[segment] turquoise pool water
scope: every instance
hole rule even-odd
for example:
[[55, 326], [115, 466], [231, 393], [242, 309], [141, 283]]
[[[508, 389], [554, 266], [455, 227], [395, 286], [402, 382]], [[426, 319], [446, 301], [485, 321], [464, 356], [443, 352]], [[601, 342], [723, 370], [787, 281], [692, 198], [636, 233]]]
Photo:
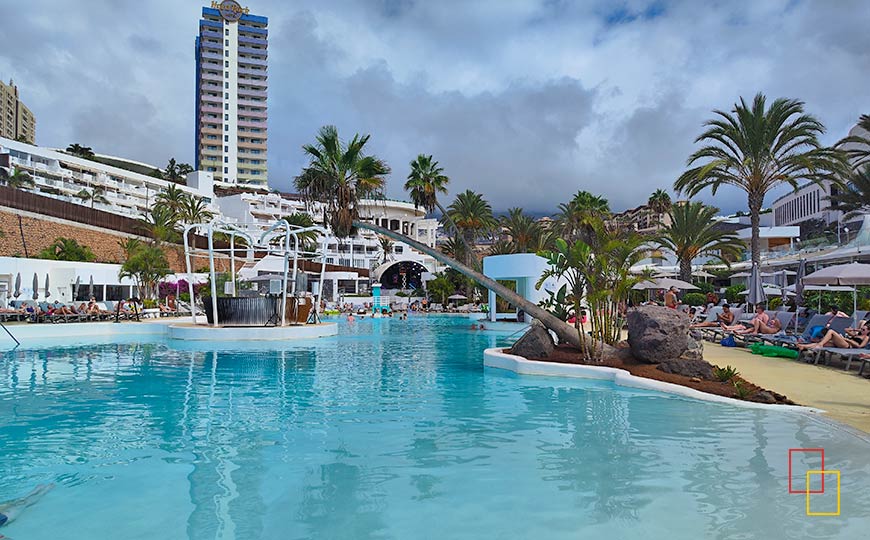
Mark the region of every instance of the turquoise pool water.
[[[281, 351], [255, 345], [236, 350], [212, 350], [202, 344], [183, 348], [163, 341], [77, 345], [70, 342], [8, 352], [0, 360], [0, 502], [21, 496], [40, 483], [55, 483], [54, 489], [0, 532], [14, 539], [214, 539], [356, 539], [571, 538], [642, 539], [868, 538], [870, 522], [870, 444], [850, 432], [806, 416], [717, 405], [590, 381], [527, 377], [482, 368], [482, 350], [504, 339], [466, 329], [469, 321], [445, 316], [408, 320], [365, 320], [342, 325], [339, 337], [292, 345]], [[842, 470], [842, 514], [838, 517], [807, 517], [804, 495], [788, 495], [787, 449], [825, 447], [826, 469]], [[828, 511], [835, 502], [832, 476], [823, 495], [813, 495], [813, 511]], [[815, 458], [808, 456], [796, 461], [795, 487]]]

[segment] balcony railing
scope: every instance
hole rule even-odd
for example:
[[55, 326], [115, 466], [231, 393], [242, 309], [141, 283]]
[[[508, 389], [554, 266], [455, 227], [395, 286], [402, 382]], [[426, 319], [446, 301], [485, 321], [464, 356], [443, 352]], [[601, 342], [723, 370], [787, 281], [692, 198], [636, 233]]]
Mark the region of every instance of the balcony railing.
[[261, 55], [267, 58], [268, 52], [267, 54], [267, 49], [259, 49], [251, 47], [246, 47], [240, 45], [238, 49], [238, 53], [244, 53], [248, 54]]

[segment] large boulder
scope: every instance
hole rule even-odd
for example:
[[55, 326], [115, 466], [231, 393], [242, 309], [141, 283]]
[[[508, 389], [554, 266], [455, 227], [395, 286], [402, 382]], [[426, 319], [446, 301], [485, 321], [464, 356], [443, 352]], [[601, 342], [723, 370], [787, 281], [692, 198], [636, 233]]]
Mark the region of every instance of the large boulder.
[[641, 306], [630, 311], [627, 316], [628, 340], [632, 355], [638, 360], [649, 363], [657, 363], [667, 360], [676, 359], [685, 353], [688, 348], [687, 333], [690, 319], [683, 313], [667, 308], [656, 306]]
[[662, 362], [658, 365], [657, 369], [666, 373], [681, 375], [692, 378], [696, 378], [704, 380], [713, 380], [714, 376], [713, 371], [713, 366], [702, 360], [670, 359]]
[[519, 356], [526, 358], [547, 358], [553, 351], [555, 347], [553, 339], [548, 330], [538, 321], [534, 320], [529, 329], [510, 349], [510, 353]]

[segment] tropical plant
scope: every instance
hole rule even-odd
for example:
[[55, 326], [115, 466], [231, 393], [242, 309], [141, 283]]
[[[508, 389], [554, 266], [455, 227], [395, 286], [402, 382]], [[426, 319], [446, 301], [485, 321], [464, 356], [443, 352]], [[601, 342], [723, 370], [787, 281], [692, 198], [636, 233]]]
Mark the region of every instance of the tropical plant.
[[851, 219], [859, 215], [867, 212], [870, 207], [870, 164], [862, 169], [850, 172], [846, 178], [843, 188], [838, 190], [827, 198], [835, 209], [845, 212], [844, 219]]
[[38, 254], [37, 258], [54, 260], [88, 262], [93, 261], [97, 258], [89, 246], [81, 245], [74, 238], [57, 237], [52, 243]]
[[138, 249], [143, 246], [143, 242], [136, 238], [126, 238], [126, 239], [118, 241], [118, 244], [124, 252], [126, 258], [130, 258], [133, 253]]
[[[836, 146], [839, 147], [849, 144], [850, 148], [845, 150], [848, 156], [852, 161], [852, 165], [856, 170], [865, 166], [870, 166], [870, 138], [861, 136], [849, 136], [837, 142]], [[860, 115], [858, 126], [866, 132], [870, 133], [870, 115]]]
[[354, 221], [358, 219], [358, 206], [360, 199], [373, 197], [380, 194], [385, 184], [385, 176], [389, 174], [390, 169], [385, 162], [373, 156], [365, 156], [364, 149], [371, 136], [357, 134], [346, 144], [340, 140], [337, 129], [333, 126], [325, 126], [320, 129], [315, 144], [302, 146], [304, 151], [310, 161], [308, 165], [294, 181], [295, 187], [309, 202], [317, 201], [325, 205], [324, 216], [326, 224], [331, 227], [333, 234], [339, 238], [344, 238], [354, 233]]
[[514, 245], [511, 241], [507, 239], [500, 238], [492, 243], [487, 252], [489, 256], [500, 255], [512, 254], [517, 253]]
[[713, 374], [716, 379], [721, 382], [726, 382], [731, 380], [735, 377], [739, 375], [739, 373], [737, 369], [730, 365], [723, 368], [716, 366], [713, 370]]
[[442, 217], [442, 223], [452, 222], [460, 234], [462, 240], [469, 249], [465, 250], [466, 264], [477, 265], [477, 261], [470, 247], [483, 235], [492, 231], [497, 226], [497, 221], [494, 216], [490, 204], [479, 194], [471, 190], [466, 190], [465, 192], [459, 193], [451, 204], [447, 207], [446, 212]]
[[726, 288], [725, 293], [726, 300], [730, 303], [735, 304], [740, 302], [741, 298], [740, 293], [746, 290], [746, 284], [738, 284], [732, 285]]
[[36, 184], [33, 179], [27, 172], [15, 167], [11, 175], [6, 168], [0, 168], [0, 182], [8, 187], [18, 189], [32, 187]]
[[751, 250], [753, 263], [760, 263], [759, 229], [760, 213], [767, 193], [784, 184], [796, 189], [801, 179], [817, 183], [827, 179], [839, 184], [837, 176], [845, 171], [848, 166], [844, 152], [822, 146], [818, 138], [826, 130], [819, 121], [804, 112], [804, 105], [802, 101], [779, 98], [767, 108], [765, 95], [758, 93], [750, 106], [741, 98], [730, 113], [719, 110], [714, 111], [716, 117], [704, 123], [707, 129], [695, 140], [706, 144], [688, 158], [688, 166], [700, 163], [681, 175], [674, 184], [674, 189], [692, 196], [710, 187], [713, 195], [724, 185], [731, 185], [746, 192], [751, 225]]
[[175, 242], [180, 238], [177, 229], [177, 214], [168, 205], [154, 205], [143, 217], [140, 221], [142, 227], [152, 239], [158, 242]]
[[388, 236], [379, 235], [378, 238], [380, 248], [382, 252], [382, 264], [386, 263], [390, 254], [392, 254], [394, 243]]
[[657, 222], [661, 222], [662, 215], [667, 213], [671, 210], [672, 203], [670, 195], [664, 189], [656, 189], [650, 196], [648, 200], [647, 205], [651, 211], [655, 214]]
[[455, 291], [455, 287], [452, 281], [442, 273], [439, 273], [431, 280], [427, 282], [426, 289], [431, 298], [436, 298], [441, 304], [446, 304], [448, 298]]
[[500, 225], [510, 238], [509, 243], [512, 253], [535, 253], [549, 248], [552, 243], [552, 236], [550, 232], [541, 226], [539, 222], [530, 216], [524, 214], [522, 208], [510, 208], [506, 216], [500, 217]]
[[747, 384], [738, 380], [734, 380], [733, 384], [735, 391], [734, 396], [740, 399], [747, 399], [752, 395], [753, 391], [751, 387]]
[[66, 152], [79, 157], [86, 159], [90, 159], [96, 156], [95, 155], [91, 147], [83, 146], [77, 143], [75, 143], [70, 145], [66, 148]]
[[603, 349], [599, 349], [595, 344], [614, 344], [620, 340], [621, 321], [619, 317], [619, 305], [627, 301], [632, 288], [641, 278], [630, 274], [630, 268], [644, 257], [643, 238], [630, 231], [611, 231], [606, 228], [600, 218], [596, 221], [590, 221], [592, 241], [588, 243], [578, 238], [571, 244], [560, 238], [556, 239], [554, 250], [540, 253], [547, 261], [548, 266], [537, 283], [536, 288], [540, 289], [550, 277], [563, 281], [567, 287], [563, 297], [572, 303], [574, 314], [579, 314], [584, 297], [590, 313], [592, 344], [581, 327], [579, 315], [575, 322], [581, 351], [586, 360], [602, 357]]
[[683, 295], [682, 299], [682, 303], [691, 306], [702, 306], [706, 305], [706, 298], [705, 294], [698, 292], [690, 292]]
[[77, 193], [75, 196], [83, 201], [90, 201], [90, 206], [93, 210], [95, 203], [108, 204], [108, 200], [104, 195], [106, 190], [101, 186], [94, 186], [89, 192], [88, 189], [84, 188]]
[[738, 257], [742, 251], [744, 244], [734, 232], [719, 228], [713, 218], [719, 213], [717, 208], [698, 202], [689, 202], [672, 207], [670, 214], [670, 224], [659, 231], [654, 241], [660, 246], [674, 253], [678, 260], [680, 280], [691, 282], [692, 262], [698, 256], [709, 255], [730, 266], [730, 261]]
[[[292, 228], [301, 229], [313, 227], [316, 225], [312, 217], [306, 213], [294, 212], [294, 213], [284, 217], [284, 219]], [[297, 235], [304, 251], [309, 252], [313, 252], [317, 250], [315, 244], [318, 238], [318, 231], [311, 230], [299, 233]]]
[[130, 278], [135, 280], [143, 298], [154, 298], [157, 291], [157, 285], [171, 270], [163, 250], [157, 245], [152, 245], [141, 243], [129, 253], [119, 272], [119, 278]]
[[584, 238], [588, 239], [591, 235], [594, 224], [610, 215], [609, 202], [603, 197], [594, 195], [582, 190], [577, 192], [570, 201], [559, 205], [554, 225], [556, 232], [568, 241]]
[[177, 163], [175, 158], [170, 158], [166, 167], [162, 172], [158, 171], [160, 174], [158, 177], [171, 182], [180, 183], [184, 183], [186, 178], [187, 174], [194, 171], [193, 167], [185, 163]]
[[189, 195], [173, 183], [166, 188], [158, 193], [155, 198], [157, 203], [165, 205], [174, 214], [178, 214]]

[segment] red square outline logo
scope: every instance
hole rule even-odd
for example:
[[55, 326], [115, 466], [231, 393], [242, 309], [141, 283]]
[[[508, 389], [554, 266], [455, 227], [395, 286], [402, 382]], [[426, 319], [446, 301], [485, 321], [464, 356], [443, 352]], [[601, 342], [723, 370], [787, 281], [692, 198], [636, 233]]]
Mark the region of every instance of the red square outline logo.
[[809, 490], [809, 486], [805, 486], [805, 489], [799, 490], [794, 490], [792, 484], [792, 456], [793, 452], [801, 452], [808, 453], [812, 452], [821, 454], [821, 464], [820, 471], [825, 471], [824, 462], [824, 455], [825, 453], [823, 448], [790, 448], [788, 451], [788, 493], [793, 494], [824, 494], [824, 482], [825, 474], [821, 474], [821, 491], [815, 491]]

